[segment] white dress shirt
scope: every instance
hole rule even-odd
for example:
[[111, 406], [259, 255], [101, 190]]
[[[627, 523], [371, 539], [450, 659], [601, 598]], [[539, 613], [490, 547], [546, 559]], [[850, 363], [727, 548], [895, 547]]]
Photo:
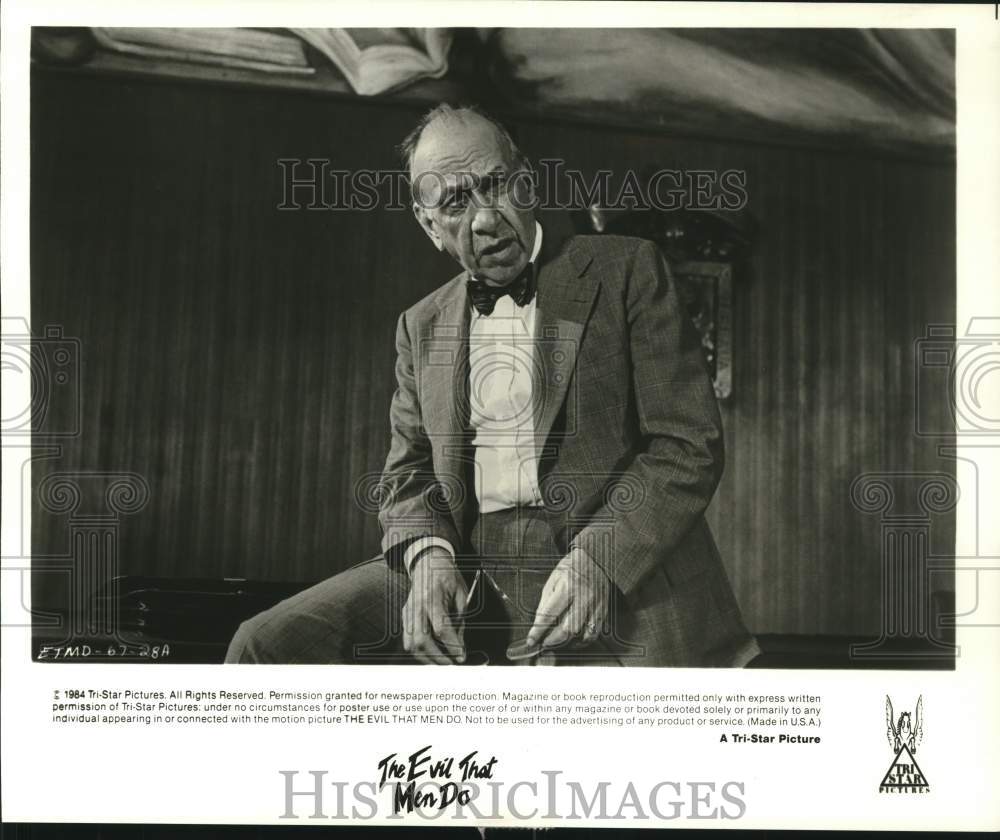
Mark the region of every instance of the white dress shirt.
[[[469, 333], [470, 422], [474, 435], [474, 483], [480, 513], [488, 513], [519, 506], [542, 506], [542, 500], [538, 484], [534, 418], [533, 381], [532, 373], [535, 362], [534, 337], [537, 293], [525, 306], [518, 306], [509, 294], [499, 297], [490, 316], [472, 309]], [[442, 538], [428, 537], [414, 541], [405, 552], [404, 563], [408, 571], [423, 551], [433, 546], [441, 546], [454, 557], [454, 547]], [[542, 229], [536, 221], [535, 243], [529, 262], [534, 263], [541, 249]]]

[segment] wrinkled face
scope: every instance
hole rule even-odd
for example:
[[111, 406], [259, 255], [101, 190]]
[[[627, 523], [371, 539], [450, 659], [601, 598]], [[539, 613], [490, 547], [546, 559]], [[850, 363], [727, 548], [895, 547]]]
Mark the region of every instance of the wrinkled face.
[[446, 251], [475, 277], [495, 285], [505, 285], [513, 281], [525, 267], [532, 252], [536, 233], [530, 172], [517, 161], [512, 160], [508, 148], [491, 123], [475, 114], [466, 114], [460, 118], [443, 118], [429, 124], [422, 134], [414, 156], [411, 172], [414, 190], [414, 212], [422, 227], [438, 249]]

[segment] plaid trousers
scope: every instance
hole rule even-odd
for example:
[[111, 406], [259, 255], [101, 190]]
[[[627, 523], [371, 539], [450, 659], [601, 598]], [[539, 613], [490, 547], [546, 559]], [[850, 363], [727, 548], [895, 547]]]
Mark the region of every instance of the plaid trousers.
[[[401, 610], [410, 590], [407, 574], [391, 569], [380, 556], [360, 564], [307, 589], [241, 624], [225, 656], [228, 663], [417, 664], [402, 648]], [[665, 620], [662, 594], [644, 604], [641, 593], [626, 600], [613, 586], [608, 623], [597, 641], [585, 647], [570, 645], [517, 664], [661, 666], [692, 667], [716, 665], [741, 667], [759, 652], [754, 641], [745, 631], [726, 581], [707, 574], [670, 586]], [[472, 594], [466, 613], [466, 664], [507, 665], [506, 649], [512, 643], [523, 640], [533, 622], [543, 586], [562, 556], [545, 512], [536, 508], [516, 508], [480, 516], [471, 531], [471, 550], [457, 559]], [[665, 633], [685, 640], [685, 644], [647, 646], [650, 633]], [[662, 650], [686, 651], [686, 656], [663, 662]]]
[[[389, 567], [381, 557], [355, 566], [294, 596], [242, 624], [233, 640], [226, 657], [227, 662], [393, 664], [407, 664], [415, 661], [402, 648], [401, 611], [410, 589], [407, 575]], [[471, 595], [465, 614], [467, 664], [508, 664], [505, 653], [509, 644], [525, 637], [532, 624], [542, 587], [561, 557], [543, 513], [538, 509], [522, 508], [483, 515], [472, 529], [471, 543], [474, 549], [457, 558]]]

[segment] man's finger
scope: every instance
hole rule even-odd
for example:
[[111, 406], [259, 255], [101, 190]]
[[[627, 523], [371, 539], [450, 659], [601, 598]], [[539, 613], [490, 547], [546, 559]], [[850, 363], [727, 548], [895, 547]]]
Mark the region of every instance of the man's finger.
[[565, 594], [566, 607], [559, 619], [547, 635], [541, 642], [544, 647], [559, 647], [577, 636], [582, 628], [585, 608], [581, 593], [573, 588], [574, 578], [567, 575], [562, 588]]
[[557, 583], [550, 589], [546, 586], [537, 609], [534, 623], [528, 634], [527, 638], [528, 644], [543, 644], [549, 633], [556, 624], [568, 605], [568, 590], [564, 584]]
[[454, 661], [439, 649], [432, 636], [426, 634], [415, 639], [413, 654], [419, 661], [425, 664], [446, 665], [452, 665]]
[[421, 627], [414, 635], [414, 653], [420, 661], [426, 664], [451, 665], [452, 661], [439, 647], [432, 634], [427, 616], [423, 615], [420, 621]]
[[420, 663], [426, 665], [431, 665], [435, 664], [419, 649], [414, 648], [414, 649], [410, 651], [411, 655]]
[[452, 623], [451, 618], [443, 608], [443, 606], [433, 610], [431, 614], [431, 626], [435, 637], [440, 646], [441, 650], [459, 662], [464, 661], [464, 646], [460, 637]]
[[542, 645], [547, 648], [558, 647], [571, 639], [575, 634], [571, 633], [566, 624], [566, 620], [564, 619], [557, 624], [550, 631], [542, 641]]
[[414, 625], [413, 616], [413, 609], [409, 599], [403, 606], [402, 614], [403, 646], [405, 651], [412, 652], [414, 647], [413, 630]]
[[570, 639], [578, 638], [582, 636], [585, 630], [585, 622], [589, 612], [584, 601], [580, 599], [574, 599], [560, 623], [559, 628], [565, 635], [557, 642], [549, 642], [553, 644], [559, 644]]
[[606, 601], [598, 605], [590, 619], [593, 625], [595, 631], [594, 636], [595, 639], [603, 634], [610, 632], [609, 608]]
[[474, 601], [481, 577], [481, 569], [474, 578], [471, 586], [466, 587], [463, 579], [461, 586], [456, 587], [452, 597], [453, 607], [457, 622], [464, 622], [466, 615], [472, 607]]
[[480, 579], [481, 573], [477, 572], [471, 587], [466, 588], [463, 580], [463, 586], [457, 587], [453, 595], [452, 602], [454, 613], [454, 623], [456, 630], [464, 645], [464, 633], [466, 621], [466, 616], [471, 608]]
[[601, 635], [603, 631], [601, 624], [592, 618], [583, 628], [579, 635], [582, 645], [588, 645], [596, 641]]

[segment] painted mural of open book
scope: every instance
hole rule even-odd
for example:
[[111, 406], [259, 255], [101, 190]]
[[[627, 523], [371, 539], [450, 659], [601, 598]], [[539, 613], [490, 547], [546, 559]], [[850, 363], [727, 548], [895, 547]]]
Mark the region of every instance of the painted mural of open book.
[[395, 88], [421, 78], [442, 76], [448, 69], [447, 55], [453, 38], [449, 30], [437, 28], [360, 28], [340, 29], [327, 28], [323, 29], [294, 29], [290, 30], [328, 58], [340, 70], [356, 93], [363, 95], [375, 95]]
[[290, 35], [250, 28], [169, 28], [109, 27], [91, 29], [98, 45], [108, 50], [154, 60], [177, 61], [267, 72], [312, 75], [316, 69], [308, 64], [303, 43], [297, 38]]

